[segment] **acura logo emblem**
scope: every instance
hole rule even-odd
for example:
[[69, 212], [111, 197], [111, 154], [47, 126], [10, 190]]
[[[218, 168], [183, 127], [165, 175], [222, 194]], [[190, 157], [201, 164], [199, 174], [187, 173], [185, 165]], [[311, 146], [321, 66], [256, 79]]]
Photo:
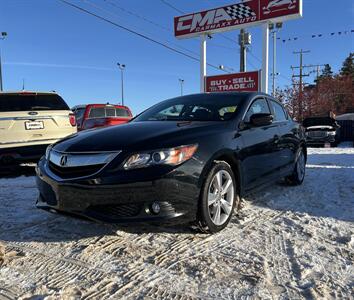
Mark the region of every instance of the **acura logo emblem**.
[[62, 166], [66, 166], [67, 162], [67, 158], [68, 159], [66, 155], [62, 155], [64, 156], [61, 156], [60, 161], [60, 165]]

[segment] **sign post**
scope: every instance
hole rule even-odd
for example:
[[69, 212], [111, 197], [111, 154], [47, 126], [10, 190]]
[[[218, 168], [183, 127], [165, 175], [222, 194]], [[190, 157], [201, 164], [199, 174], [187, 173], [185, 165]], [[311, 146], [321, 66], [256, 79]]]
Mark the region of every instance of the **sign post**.
[[206, 67], [206, 34], [205, 36], [204, 34], [200, 36], [200, 92], [203, 93], [204, 93], [205, 87]]
[[261, 83], [262, 88], [262, 92], [267, 93], [268, 93], [268, 82], [269, 62], [269, 27], [268, 22], [262, 25], [262, 85]]

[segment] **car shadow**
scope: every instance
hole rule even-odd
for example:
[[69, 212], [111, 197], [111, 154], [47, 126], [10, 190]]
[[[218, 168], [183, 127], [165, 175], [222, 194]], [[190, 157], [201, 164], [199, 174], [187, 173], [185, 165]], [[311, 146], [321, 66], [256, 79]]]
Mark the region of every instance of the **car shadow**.
[[34, 176], [35, 174], [35, 164], [30, 164], [32, 165], [16, 165], [4, 166], [0, 166], [0, 178], [15, 178], [21, 176]]
[[303, 184], [299, 186], [290, 186], [283, 180], [256, 192], [254, 192], [244, 197], [244, 201], [260, 207], [267, 208], [277, 211], [292, 212], [298, 214], [306, 214], [321, 218], [333, 218], [341, 221], [354, 222], [354, 154], [332, 154], [325, 158], [320, 154], [312, 154], [307, 164], [306, 175]]

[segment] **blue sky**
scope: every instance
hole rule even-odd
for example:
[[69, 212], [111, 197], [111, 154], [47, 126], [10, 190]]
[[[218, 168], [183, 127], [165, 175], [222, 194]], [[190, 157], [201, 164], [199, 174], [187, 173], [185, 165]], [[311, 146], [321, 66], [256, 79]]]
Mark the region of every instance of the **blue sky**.
[[[199, 63], [189, 59], [74, 9], [61, 3], [57, 0], [2, 0], [0, 12], [0, 31], [8, 31], [8, 37], [0, 43], [3, 65], [3, 80], [5, 90], [20, 90], [24, 78], [26, 90], [56, 91], [61, 94], [70, 106], [85, 103], [107, 102], [116, 103], [120, 101], [120, 74], [116, 62], [127, 64], [125, 75], [125, 101], [135, 114], [161, 100], [175, 96], [180, 94], [179, 78], [183, 78], [185, 94], [199, 92]], [[354, 33], [330, 36], [329, 33], [354, 29], [354, 0], [304, 0], [304, 18], [286, 22], [278, 37], [287, 38], [299, 37], [297, 41], [282, 42], [278, 40], [278, 70], [281, 74], [278, 79], [278, 84], [282, 86], [289, 84], [292, 73], [290, 66], [299, 64], [299, 57], [292, 52], [302, 48], [312, 51], [304, 56], [304, 64], [322, 64], [329, 63], [335, 72], [339, 69], [344, 59], [354, 48]], [[173, 17], [180, 14], [159, 0], [68, 0], [71, 2], [144, 34], [194, 56], [198, 56], [199, 44], [198, 39], [176, 40], [173, 35]], [[217, 65], [221, 64], [239, 70], [239, 52], [237, 43], [216, 34], [212, 40], [208, 41], [207, 52], [208, 62]], [[238, 2], [219, 0], [165, 0], [184, 12], [192, 12]], [[251, 29], [253, 43], [248, 56], [248, 70], [260, 69], [261, 51], [261, 28], [255, 27]], [[224, 33], [226, 37], [236, 40], [239, 31]], [[208, 67], [208, 74], [223, 73]], [[324, 34], [323, 38], [311, 38], [311, 34]], [[306, 80], [311, 83], [312, 78]]]

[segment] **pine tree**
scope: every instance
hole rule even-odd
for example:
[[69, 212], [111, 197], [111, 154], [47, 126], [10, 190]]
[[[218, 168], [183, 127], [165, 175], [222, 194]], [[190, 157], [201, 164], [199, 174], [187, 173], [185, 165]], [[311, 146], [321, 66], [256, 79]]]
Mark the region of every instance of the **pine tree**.
[[329, 64], [325, 64], [324, 68], [320, 77], [323, 78], [331, 78], [333, 76], [333, 72], [330, 65]]
[[320, 81], [324, 79], [331, 79], [333, 76], [333, 72], [330, 65], [329, 64], [325, 64], [324, 67], [323, 71], [322, 69], [322, 74], [317, 77], [315, 81], [316, 84]]
[[343, 63], [340, 74], [343, 76], [352, 76], [353, 80], [354, 78], [354, 53], [350, 53], [348, 57], [347, 57]]

